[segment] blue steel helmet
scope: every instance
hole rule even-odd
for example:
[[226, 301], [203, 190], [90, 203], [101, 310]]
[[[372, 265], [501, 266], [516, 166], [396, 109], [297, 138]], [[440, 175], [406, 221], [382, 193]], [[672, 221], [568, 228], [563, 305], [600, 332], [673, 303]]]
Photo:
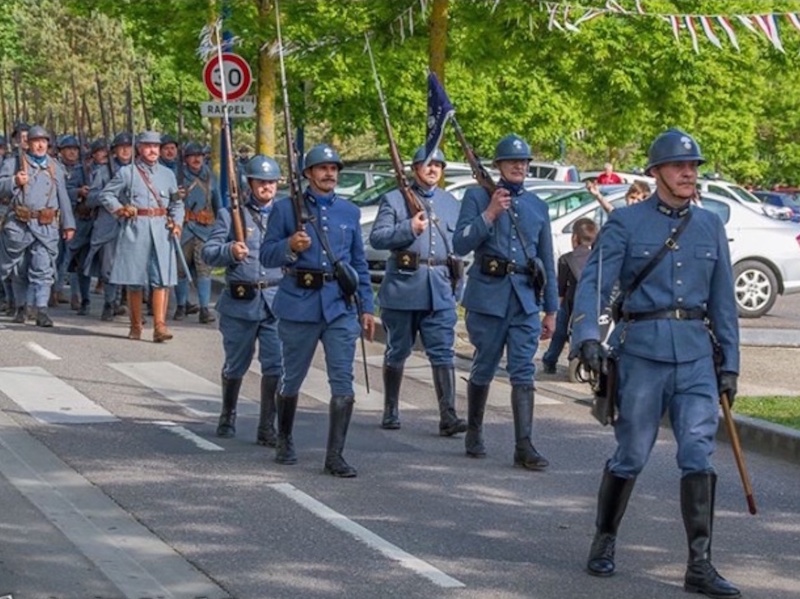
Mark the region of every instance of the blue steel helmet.
[[305, 156], [304, 165], [304, 170], [320, 164], [334, 163], [340, 171], [344, 166], [337, 151], [328, 144], [320, 144], [311, 148]]
[[186, 157], [196, 155], [203, 155], [204, 153], [203, 147], [197, 142], [188, 142], [183, 151], [183, 156]]
[[[416, 149], [412, 162], [412, 166], [425, 161], [426, 157], [426, 150], [424, 145]], [[437, 147], [432, 154], [430, 162], [440, 162], [444, 168], [446, 165], [446, 161], [445, 156], [441, 150]]]
[[523, 138], [515, 134], [509, 134], [501, 139], [498, 143], [495, 151], [494, 162], [498, 162], [504, 160], [530, 160], [533, 158], [530, 146]]
[[26, 132], [30, 130], [30, 125], [23, 121], [17, 121], [14, 126], [12, 133], [12, 138], [18, 139], [19, 134], [22, 132]]
[[44, 138], [50, 140], [50, 135], [47, 130], [43, 127], [39, 125], [34, 125], [29, 129], [28, 134], [28, 140], [39, 139]]
[[117, 134], [113, 139], [111, 145], [111, 149], [112, 149], [118, 146], [133, 145], [133, 139], [131, 134], [126, 132], [122, 132]]
[[259, 154], [250, 159], [245, 166], [245, 172], [247, 179], [252, 179], [268, 181], [278, 181], [281, 177], [281, 171], [279, 165], [273, 158]]
[[172, 135], [167, 133], [160, 136], [160, 144], [163, 145], [174, 144], [177, 146], [177, 142], [176, 138]]
[[645, 169], [645, 174], [649, 176], [653, 167], [672, 162], [696, 162], [703, 165], [705, 160], [697, 143], [693, 137], [681, 130], [674, 128], [670, 128], [655, 139], [648, 150], [648, 163]]
[[80, 148], [80, 144], [78, 140], [74, 135], [67, 134], [60, 137], [57, 142], [57, 147], [59, 150], [67, 148]]
[[107, 141], [103, 138], [98, 138], [91, 143], [90, 148], [90, 152], [93, 154], [98, 151], [107, 147]]

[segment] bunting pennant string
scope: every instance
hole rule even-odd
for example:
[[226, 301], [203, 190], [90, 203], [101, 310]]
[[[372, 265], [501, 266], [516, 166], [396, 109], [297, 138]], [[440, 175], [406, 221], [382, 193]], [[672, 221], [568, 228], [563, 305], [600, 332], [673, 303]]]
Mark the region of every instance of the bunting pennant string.
[[722, 49], [722, 45], [720, 40], [714, 31], [711, 22], [710, 18], [707, 16], [700, 16], [699, 19], [703, 30], [706, 36], [711, 43], [718, 48]]
[[686, 27], [689, 32], [691, 39], [693, 48], [695, 52], [699, 54], [699, 47], [697, 33], [694, 24], [693, 17], [687, 14], [684, 18]]
[[726, 33], [731, 44], [738, 52], [740, 49], [737, 37], [735, 32], [730, 22], [726, 17], [722, 16], [718, 16], [717, 21]]

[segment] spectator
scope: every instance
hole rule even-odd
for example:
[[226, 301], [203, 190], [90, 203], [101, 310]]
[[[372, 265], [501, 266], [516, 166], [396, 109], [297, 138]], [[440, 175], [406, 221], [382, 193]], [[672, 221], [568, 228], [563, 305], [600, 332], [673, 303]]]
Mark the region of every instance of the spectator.
[[[626, 207], [644, 200], [651, 195], [651, 191], [649, 186], [646, 182], [638, 180], [633, 183], [625, 194]], [[608, 213], [613, 211], [614, 207], [599, 190], [597, 182], [588, 181], [586, 186], [588, 191], [593, 195], [604, 210]]]
[[598, 184], [622, 184], [623, 182], [622, 178], [613, 171], [613, 167], [612, 163], [608, 162], [604, 166], [604, 172], [599, 175], [596, 180]]

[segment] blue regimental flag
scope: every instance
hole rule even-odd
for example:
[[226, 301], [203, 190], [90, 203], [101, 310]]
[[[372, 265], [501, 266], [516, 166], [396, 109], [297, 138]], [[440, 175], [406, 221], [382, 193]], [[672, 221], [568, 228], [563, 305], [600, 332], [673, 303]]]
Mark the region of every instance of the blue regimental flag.
[[434, 73], [430, 72], [428, 76], [427, 124], [425, 151], [426, 156], [424, 164], [427, 165], [436, 149], [439, 145], [443, 136], [445, 127], [449, 119], [454, 116], [455, 110], [445, 92]]

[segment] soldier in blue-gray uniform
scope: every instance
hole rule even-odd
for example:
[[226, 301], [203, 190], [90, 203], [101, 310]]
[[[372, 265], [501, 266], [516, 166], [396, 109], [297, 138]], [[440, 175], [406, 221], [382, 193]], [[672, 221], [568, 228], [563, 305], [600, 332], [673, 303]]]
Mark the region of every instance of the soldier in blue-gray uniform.
[[[362, 328], [366, 337], [371, 339], [374, 332], [373, 297], [359, 224], [360, 209], [335, 193], [339, 170], [344, 166], [337, 152], [328, 145], [322, 144], [311, 148], [305, 157], [303, 173], [310, 183], [300, 199], [302, 206], [295, 206], [291, 198], [277, 200], [270, 216], [266, 238], [261, 249], [261, 263], [268, 267], [283, 267], [285, 275], [279, 286], [274, 305], [282, 347], [284, 373], [277, 399], [278, 439], [276, 462], [293, 465], [297, 460], [292, 437], [292, 428], [302, 382], [308, 372], [317, 344], [321, 341], [325, 352], [326, 368], [332, 396], [329, 407], [329, 432], [324, 470], [337, 477], [356, 477], [357, 471], [345, 461], [342, 455], [354, 403], [353, 370], [356, 343]], [[344, 288], [353, 296], [345, 297]], [[357, 317], [360, 304], [361, 323]]]
[[459, 203], [452, 195], [437, 186], [446, 163], [444, 154], [437, 148], [428, 164], [424, 164], [426, 154], [424, 146], [416, 151], [412, 163], [414, 181], [410, 188], [422, 210], [414, 214], [400, 190], [391, 191], [381, 199], [378, 213], [370, 234], [370, 244], [374, 249], [391, 250], [378, 297], [381, 310], [381, 321], [386, 333], [386, 347], [383, 366], [384, 410], [381, 426], [385, 429], [400, 429], [399, 395], [405, 363], [419, 334], [431, 365], [440, 415], [439, 432], [443, 437], [466, 431], [466, 421], [457, 417], [455, 407], [454, 331], [457, 320], [455, 290], [447, 260], [453, 260], [452, 238], [459, 212]]
[[[531, 443], [534, 400], [534, 358], [540, 338], [547, 339], [552, 335], [558, 303], [551, 232], [547, 205], [523, 186], [532, 155], [529, 145], [519, 136], [512, 134], [500, 140], [496, 147], [494, 162], [502, 177], [492, 196], [483, 188], [469, 189], [463, 200], [453, 240], [455, 251], [462, 256], [474, 250], [475, 260], [470, 268], [462, 304], [466, 309], [466, 326], [475, 351], [468, 386], [468, 427], [465, 442], [466, 454], [479, 459], [486, 455], [482, 432], [482, 424], [490, 385], [505, 348], [507, 360], [506, 368], [512, 385], [511, 398], [515, 436], [514, 464], [530, 470], [543, 470], [550, 464]], [[540, 321], [540, 312], [546, 313]]]
[[22, 165], [16, 160], [6, 160], [0, 172], [0, 200], [10, 205], [3, 221], [0, 233], [0, 280], [12, 274], [13, 293], [17, 303], [13, 322], [23, 323], [25, 319], [25, 304], [30, 286], [37, 311], [36, 326], [52, 327], [53, 323], [47, 312], [48, 303], [55, 278], [59, 241], [61, 237], [68, 241], [74, 236], [75, 222], [66, 188], [63, 167], [48, 154], [49, 134], [42, 126], [34, 126], [27, 133], [27, 150]]
[[133, 156], [133, 139], [131, 133], [116, 134], [111, 144], [112, 157], [108, 157], [106, 141], [101, 139], [94, 142], [91, 147], [94, 164], [92, 168], [92, 180], [86, 206], [96, 214], [90, 240], [90, 249], [83, 265], [83, 276], [89, 277], [96, 276], [103, 285], [104, 302], [101, 317], [102, 321], [113, 321], [115, 314], [119, 313], [120, 289], [110, 281], [111, 272], [116, 252], [117, 240], [122, 223], [105, 208], [100, 200], [100, 194], [106, 185], [121, 168], [130, 164]]
[[122, 167], [100, 193], [100, 201], [109, 213], [122, 221], [117, 238], [115, 256], [110, 276], [111, 284], [128, 285], [128, 302], [131, 322], [128, 338], [136, 340], [141, 339], [143, 289], [150, 285], [154, 324], [153, 339], [157, 344], [173, 338], [165, 323], [169, 288], [177, 284], [177, 268], [175, 246], [181, 234], [181, 224], [184, 219], [184, 206], [179, 196], [175, 174], [158, 162], [161, 137], [157, 132], [147, 131], [136, 138], [137, 156], [131, 165]]
[[76, 232], [70, 243], [65, 245], [65, 251], [54, 293], [57, 300], [61, 290], [59, 283], [63, 286], [63, 279], [69, 271], [70, 289], [73, 302], [79, 304], [78, 315], [85, 315], [89, 313], [91, 279], [78, 271], [88, 253], [95, 212], [86, 205], [90, 183], [88, 169], [83, 163], [78, 139], [73, 135], [64, 135], [58, 141], [59, 159], [65, 172], [67, 192], [69, 196], [76, 222]]
[[[218, 182], [210, 167], [205, 165], [202, 148], [199, 144], [192, 142], [187, 144], [184, 153], [183, 183], [186, 220], [184, 225], [181, 242], [188, 266], [196, 272], [195, 283], [197, 289], [199, 308], [199, 322], [210, 323], [215, 320], [209, 309], [211, 290], [211, 268], [203, 259], [201, 252], [204, 243], [208, 239], [221, 205]], [[179, 280], [176, 290], [177, 305], [174, 320], [180, 320], [185, 317], [189, 291], [187, 275], [179, 268]]]
[[[236, 410], [241, 384], [253, 358], [256, 340], [259, 346], [259, 361], [261, 368], [261, 404], [257, 444], [276, 447], [275, 414], [275, 398], [280, 380], [282, 360], [277, 321], [272, 308], [278, 284], [283, 276], [280, 268], [266, 268], [260, 264], [259, 253], [281, 174], [278, 164], [270, 157], [259, 155], [251, 159], [246, 170], [250, 192], [248, 201], [240, 210], [245, 239], [237, 242], [230, 209], [219, 210], [215, 225], [202, 250], [203, 261], [209, 266], [226, 266], [225, 287], [216, 305], [220, 318], [219, 327], [222, 334], [225, 357], [222, 372], [222, 409], [216, 434], [221, 437], [235, 436]], [[202, 161], [202, 147], [197, 155]]]
[[[739, 361], [737, 313], [728, 243], [723, 223], [717, 215], [693, 206], [698, 166], [705, 161], [694, 138], [679, 130], [671, 129], [657, 137], [650, 148], [647, 174], [657, 179], [656, 193], [646, 201], [612, 212], [592, 252], [577, 289], [573, 319], [573, 345], [584, 364], [596, 374], [602, 369], [598, 304], [604, 308], [617, 280], [622, 292], [622, 315], [609, 340], [618, 371], [617, 419], [614, 426], [617, 449], [606, 465], [599, 491], [596, 531], [587, 566], [590, 575], [607, 576], [613, 575], [616, 533], [637, 477], [645, 465], [656, 440], [662, 416], [668, 412], [678, 447], [676, 457], [681, 472], [680, 503], [690, 550], [684, 589], [717, 598], [740, 597], [739, 591], [716, 572], [710, 561], [716, 477], [711, 461], [718, 424], [719, 396], [725, 392], [732, 402], [736, 392]], [[709, 325], [721, 349], [719, 370], [716, 374]], [[655, 265], [636, 287], [633, 283], [651, 261]]]
[[184, 166], [179, 163], [179, 153], [177, 140], [171, 134], [163, 134], [161, 137], [161, 142], [159, 154], [159, 163], [168, 168], [175, 174], [177, 180], [180, 180], [182, 176], [181, 170]]

